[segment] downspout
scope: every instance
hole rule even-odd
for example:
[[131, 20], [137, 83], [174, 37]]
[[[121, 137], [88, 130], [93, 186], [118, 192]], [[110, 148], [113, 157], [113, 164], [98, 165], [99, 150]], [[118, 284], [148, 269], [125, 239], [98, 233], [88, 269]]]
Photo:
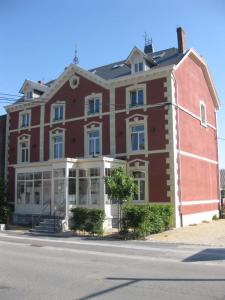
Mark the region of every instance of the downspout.
[[172, 77], [174, 81], [175, 85], [175, 106], [177, 113], [177, 135], [177, 151], [178, 169], [178, 183], [179, 183], [178, 187], [179, 205], [179, 206], [180, 226], [183, 227], [183, 223], [182, 204], [182, 199], [181, 180], [181, 167], [180, 148], [180, 120], [179, 115], [178, 96], [178, 87], [177, 83], [176, 78], [173, 71], [172, 72]]

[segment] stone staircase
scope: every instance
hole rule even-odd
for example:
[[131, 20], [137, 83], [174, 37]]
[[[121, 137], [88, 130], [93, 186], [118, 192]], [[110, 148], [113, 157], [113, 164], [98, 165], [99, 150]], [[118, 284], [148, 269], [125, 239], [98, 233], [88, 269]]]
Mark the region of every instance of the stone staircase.
[[56, 218], [57, 219], [51, 218], [47, 218], [45, 219], [39, 223], [40, 224], [34, 227], [34, 228], [29, 231], [33, 233], [47, 234], [51, 234], [58, 233], [62, 231], [62, 219]]

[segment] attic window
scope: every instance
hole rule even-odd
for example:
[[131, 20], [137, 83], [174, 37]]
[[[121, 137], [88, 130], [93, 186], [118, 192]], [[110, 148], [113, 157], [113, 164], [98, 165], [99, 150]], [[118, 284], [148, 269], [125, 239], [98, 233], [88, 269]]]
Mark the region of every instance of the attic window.
[[142, 72], [143, 70], [143, 62], [138, 62], [140, 63], [135, 63], [134, 65], [134, 69], [135, 73], [138, 72]]
[[25, 96], [26, 100], [31, 99], [32, 99], [33, 95], [33, 93], [34, 92], [30, 91], [26, 93]]

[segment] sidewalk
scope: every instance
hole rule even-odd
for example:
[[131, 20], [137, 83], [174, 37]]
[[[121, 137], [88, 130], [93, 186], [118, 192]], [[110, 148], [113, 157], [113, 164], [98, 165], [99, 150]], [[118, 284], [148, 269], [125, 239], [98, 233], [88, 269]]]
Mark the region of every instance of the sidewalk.
[[221, 246], [225, 246], [225, 218], [217, 221], [212, 221], [208, 223], [203, 223], [182, 228], [179, 228], [168, 231], [162, 233], [149, 236], [148, 239], [149, 242], [155, 242], [176, 243], [191, 244], [200, 245]]

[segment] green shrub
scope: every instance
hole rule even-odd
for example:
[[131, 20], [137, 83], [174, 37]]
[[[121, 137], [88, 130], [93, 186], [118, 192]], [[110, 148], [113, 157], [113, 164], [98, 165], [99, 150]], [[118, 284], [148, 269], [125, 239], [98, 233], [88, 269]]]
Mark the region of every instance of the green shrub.
[[0, 224], [7, 224], [8, 222], [9, 212], [9, 208], [6, 206], [0, 206]]
[[172, 223], [173, 209], [172, 205], [130, 205], [123, 208], [123, 223], [122, 233], [128, 233], [130, 229], [133, 234], [134, 238], [139, 238], [147, 236], [148, 234], [152, 234], [161, 232], [170, 228]]
[[103, 235], [103, 224], [105, 216], [104, 211], [101, 209], [91, 209], [79, 207], [78, 207], [71, 210], [73, 213], [73, 228], [74, 230], [85, 231], [91, 234]]

